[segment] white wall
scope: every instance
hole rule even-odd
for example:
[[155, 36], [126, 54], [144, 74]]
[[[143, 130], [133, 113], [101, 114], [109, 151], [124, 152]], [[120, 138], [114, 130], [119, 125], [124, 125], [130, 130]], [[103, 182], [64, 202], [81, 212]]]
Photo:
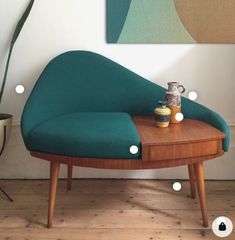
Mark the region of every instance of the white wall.
[[[232, 142], [230, 150], [225, 156], [219, 159], [206, 162], [207, 178], [235, 179], [235, 161], [234, 157], [235, 149], [235, 112], [234, 108], [235, 98], [235, 45], [160, 45], [156, 44], [128, 45], [106, 44], [105, 37], [105, 0], [41, 0], [36, 1], [31, 13], [15, 46], [11, 62], [4, 98], [0, 108], [0, 112], [6, 112], [14, 115], [14, 125], [10, 141], [6, 151], [0, 161], [0, 178], [41, 178], [48, 177], [48, 163], [29, 156], [24, 147], [20, 134], [19, 125], [21, 113], [25, 102], [34, 84], [40, 73], [49, 60], [62, 52], [77, 49], [85, 49], [98, 52], [118, 62], [145, 77], [164, 86], [167, 82], [172, 80], [181, 82], [187, 89], [186, 95], [191, 90], [196, 90], [199, 94], [198, 101], [212, 108], [221, 114], [231, 126], [232, 134]], [[0, 76], [2, 77], [10, 39], [17, 21], [30, 0], [0, 0], [0, 24], [1, 28], [0, 41]], [[186, 169], [181, 168], [139, 171], [120, 171], [85, 169], [76, 169], [74, 177], [102, 177], [157, 178], [187, 178]], [[15, 95], [14, 88], [20, 82], [27, 88], [24, 95]], [[64, 176], [65, 168], [60, 176]]]

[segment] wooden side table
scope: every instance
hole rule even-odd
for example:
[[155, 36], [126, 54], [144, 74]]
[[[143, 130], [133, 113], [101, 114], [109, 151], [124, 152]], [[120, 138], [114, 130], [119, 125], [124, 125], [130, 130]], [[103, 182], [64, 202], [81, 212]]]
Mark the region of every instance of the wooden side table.
[[104, 159], [77, 157], [65, 156], [31, 151], [31, 155], [35, 157], [50, 161], [50, 188], [48, 214], [48, 222], [47, 226], [51, 228], [53, 218], [60, 164], [67, 164], [68, 168], [68, 182], [67, 189], [71, 190], [72, 174], [72, 167], [75, 166], [110, 169], [154, 169], [187, 165], [189, 173], [192, 198], [195, 198], [196, 186], [197, 184], [204, 226], [208, 227], [208, 218], [206, 202], [206, 198], [204, 178], [203, 161], [223, 155], [222, 141], [225, 137], [224, 133], [205, 123], [196, 120], [186, 119], [177, 124], [172, 124], [167, 128], [159, 128], [155, 126], [155, 121], [152, 117], [138, 116], [134, 116], [133, 119], [141, 139], [142, 150], [141, 159]]
[[206, 200], [206, 196], [204, 178], [204, 174], [203, 161], [223, 155], [222, 145], [222, 141], [225, 137], [225, 134], [217, 129], [205, 123], [196, 120], [188, 119], [183, 120], [181, 123], [176, 124], [172, 124], [167, 128], [159, 128], [155, 126], [155, 121], [150, 117], [137, 117], [139, 116], [133, 118], [141, 138], [142, 146], [142, 161], [147, 162], [155, 162], [157, 168], [166, 167], [172, 167], [180, 165], [188, 165], [189, 176], [190, 178], [191, 194], [192, 198], [195, 198], [195, 185], [197, 185], [199, 196], [203, 220], [203, 224], [206, 228], [208, 225], [208, 218]]

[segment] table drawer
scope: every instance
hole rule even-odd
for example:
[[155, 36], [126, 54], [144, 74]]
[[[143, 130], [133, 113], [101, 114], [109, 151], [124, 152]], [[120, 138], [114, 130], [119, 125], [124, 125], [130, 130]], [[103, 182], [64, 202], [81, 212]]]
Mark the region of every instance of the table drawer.
[[146, 161], [150, 161], [167, 160], [174, 159], [187, 158], [204, 156], [216, 154], [218, 153], [221, 145], [216, 139], [215, 141], [200, 142], [194, 143], [179, 144], [165, 145], [152, 145], [147, 147], [143, 152], [145, 156], [143, 156], [143, 160]]

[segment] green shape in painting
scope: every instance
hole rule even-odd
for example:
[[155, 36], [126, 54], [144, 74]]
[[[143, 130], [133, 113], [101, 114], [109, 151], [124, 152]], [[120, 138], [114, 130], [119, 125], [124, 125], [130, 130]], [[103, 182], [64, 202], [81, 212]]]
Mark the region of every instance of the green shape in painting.
[[118, 40], [118, 43], [194, 43], [195, 41], [187, 31], [181, 21], [177, 13], [174, 2], [173, 0], [132, 0], [129, 9], [123, 28]]
[[111, 43], [115, 43], [117, 42], [121, 32], [127, 16], [131, 1], [132, 0], [107, 0], [106, 3], [106, 13], [107, 23], [106, 27], [107, 35], [107, 42]]

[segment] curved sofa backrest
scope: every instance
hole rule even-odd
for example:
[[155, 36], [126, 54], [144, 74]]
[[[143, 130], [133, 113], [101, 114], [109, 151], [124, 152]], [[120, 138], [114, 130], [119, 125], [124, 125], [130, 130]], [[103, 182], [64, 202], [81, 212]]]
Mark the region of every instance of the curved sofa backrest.
[[[165, 89], [154, 83], [149, 81], [120, 65], [101, 55], [92, 52], [82, 51], [71, 51], [60, 55], [53, 59], [45, 68], [35, 85], [24, 108], [21, 121], [21, 129], [24, 141], [27, 147], [27, 137], [30, 131], [46, 120], [62, 115], [74, 112], [126, 112], [132, 115], [151, 115], [159, 100], [165, 99]], [[208, 123], [224, 132], [227, 136], [223, 142], [223, 149], [228, 152], [230, 136], [229, 129], [224, 119], [215, 112], [202, 105], [182, 97], [182, 110], [185, 117], [190, 118], [197, 119]]]
[[71, 51], [60, 55], [53, 59], [46, 67], [39, 78], [25, 106], [22, 117], [22, 132], [24, 137], [36, 126], [46, 120], [61, 115], [73, 112], [126, 112], [131, 114], [146, 115], [152, 114], [154, 107], [156, 107], [158, 100], [164, 98], [165, 89], [149, 81], [129, 70], [105, 57], [95, 53], [84, 51]]

